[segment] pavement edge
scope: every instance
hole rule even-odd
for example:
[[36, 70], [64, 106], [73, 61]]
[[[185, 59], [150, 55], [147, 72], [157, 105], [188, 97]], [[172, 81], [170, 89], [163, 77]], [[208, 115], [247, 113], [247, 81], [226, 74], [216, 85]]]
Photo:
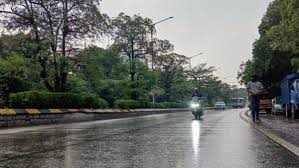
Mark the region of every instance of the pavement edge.
[[287, 141], [279, 136], [275, 134], [271, 131], [263, 128], [260, 126], [256, 124], [251, 121], [251, 117], [250, 119], [246, 114], [248, 111], [249, 110], [241, 112], [240, 113], [240, 118], [257, 130], [261, 133], [263, 134], [278, 144], [292, 153], [298, 157], [299, 157], [299, 148], [291, 143]]

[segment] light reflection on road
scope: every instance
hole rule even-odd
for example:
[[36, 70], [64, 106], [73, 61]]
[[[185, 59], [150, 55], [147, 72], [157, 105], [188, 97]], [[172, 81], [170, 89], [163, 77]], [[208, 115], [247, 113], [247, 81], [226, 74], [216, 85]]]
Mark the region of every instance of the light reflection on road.
[[192, 123], [192, 132], [193, 148], [194, 154], [195, 156], [193, 157], [198, 158], [199, 149], [200, 141], [200, 124], [201, 124], [199, 120], [193, 120]]

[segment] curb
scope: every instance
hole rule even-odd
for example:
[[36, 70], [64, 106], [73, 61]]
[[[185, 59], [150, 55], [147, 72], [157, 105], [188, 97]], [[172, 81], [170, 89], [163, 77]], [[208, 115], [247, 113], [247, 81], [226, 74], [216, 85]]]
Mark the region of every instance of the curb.
[[177, 111], [185, 111], [190, 109], [188, 108], [177, 108], [173, 109], [0, 109], [0, 116], [8, 116], [27, 115], [31, 115], [50, 114], [56, 114], [75, 113], [120, 113], [139, 112], [154, 112], [158, 111], [162, 112]]
[[292, 153], [298, 157], [299, 157], [299, 149], [298, 147], [294, 145], [282, 138], [274, 134], [272, 131], [265, 129], [258, 125], [253, 123], [251, 120], [246, 114], [249, 111], [244, 111], [246, 112], [240, 112], [240, 118], [246, 122], [261, 133], [263, 134], [278, 144]]
[[189, 112], [189, 109], [183, 108], [179, 109], [134, 109], [130, 110], [118, 109], [0, 109], [0, 129], [3, 128], [20, 127], [27, 126], [44, 125], [65, 123], [69, 123], [82, 122], [113, 119], [124, 118], [136, 117], [141, 116], [161, 114], [169, 114], [185, 112]]

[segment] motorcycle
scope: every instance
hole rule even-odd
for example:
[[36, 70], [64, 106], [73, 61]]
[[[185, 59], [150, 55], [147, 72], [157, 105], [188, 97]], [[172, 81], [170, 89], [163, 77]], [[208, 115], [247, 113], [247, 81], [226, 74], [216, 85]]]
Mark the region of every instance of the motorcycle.
[[203, 98], [193, 97], [191, 103], [190, 103], [192, 114], [194, 115], [195, 119], [199, 119], [203, 116], [204, 112], [204, 102]]

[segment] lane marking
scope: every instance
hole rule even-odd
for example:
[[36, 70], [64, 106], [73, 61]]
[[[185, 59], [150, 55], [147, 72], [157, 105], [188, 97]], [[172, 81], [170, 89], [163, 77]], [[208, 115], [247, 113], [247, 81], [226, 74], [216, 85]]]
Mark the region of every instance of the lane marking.
[[275, 142], [292, 153], [299, 157], [299, 148], [291, 143], [282, 138], [278, 136], [274, 133], [272, 131], [265, 129], [258, 125], [253, 123], [248, 117], [245, 113], [248, 111], [244, 111], [246, 112], [240, 112], [240, 115], [241, 119], [248, 123], [250, 125], [257, 130]]

